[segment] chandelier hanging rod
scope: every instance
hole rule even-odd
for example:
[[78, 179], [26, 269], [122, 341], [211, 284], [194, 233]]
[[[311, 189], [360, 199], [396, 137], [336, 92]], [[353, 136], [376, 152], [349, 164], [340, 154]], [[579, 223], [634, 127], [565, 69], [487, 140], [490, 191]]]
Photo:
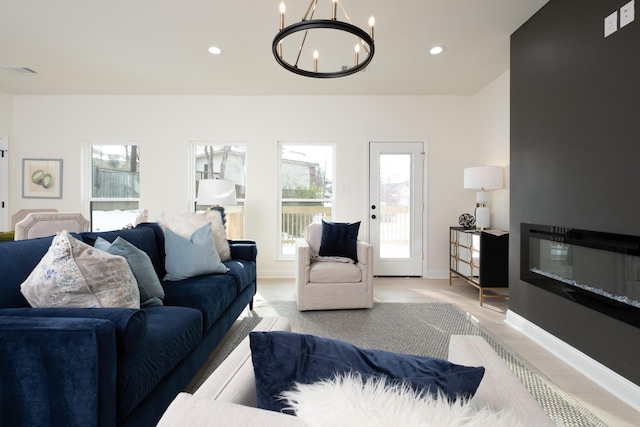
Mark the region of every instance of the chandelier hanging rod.
[[[312, 0], [302, 21], [306, 21], [309, 19], [313, 19], [317, 5], [317, 0], [314, 1]], [[294, 66], [297, 69], [299, 61], [307, 36], [309, 30], [305, 30], [303, 38], [299, 48], [297, 57]], [[309, 16], [310, 11], [311, 15]]]

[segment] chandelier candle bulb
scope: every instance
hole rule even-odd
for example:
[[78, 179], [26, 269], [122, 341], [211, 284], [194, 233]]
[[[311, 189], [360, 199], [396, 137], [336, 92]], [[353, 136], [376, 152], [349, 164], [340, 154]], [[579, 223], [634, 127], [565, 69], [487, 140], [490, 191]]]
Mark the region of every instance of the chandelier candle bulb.
[[318, 60], [319, 54], [317, 50], [316, 49], [313, 53], [314, 63], [314, 72], [317, 72], [318, 70]]
[[374, 31], [375, 19], [372, 15], [369, 19], [370, 33], [372, 39], [374, 39]]
[[355, 47], [355, 65], [357, 66], [359, 62], [359, 56], [360, 48], [360, 44], [356, 44]]
[[285, 2], [281, 2], [279, 7], [280, 15], [280, 30], [282, 30], [284, 28], [285, 24], [285, 17], [286, 7], [284, 3]]
[[283, 47], [282, 42], [281, 40], [278, 44], [278, 54], [281, 59], [283, 56]]

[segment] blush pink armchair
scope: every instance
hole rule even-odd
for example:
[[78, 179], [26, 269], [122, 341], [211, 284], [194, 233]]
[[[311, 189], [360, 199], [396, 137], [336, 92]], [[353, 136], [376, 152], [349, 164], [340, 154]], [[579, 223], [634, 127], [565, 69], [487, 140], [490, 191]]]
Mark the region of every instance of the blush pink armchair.
[[307, 239], [295, 239], [297, 306], [300, 311], [315, 310], [370, 308], [373, 306], [373, 247], [368, 243], [361, 241], [357, 241], [357, 263], [336, 257], [332, 258], [318, 256], [322, 235], [322, 224], [314, 223], [307, 226]]

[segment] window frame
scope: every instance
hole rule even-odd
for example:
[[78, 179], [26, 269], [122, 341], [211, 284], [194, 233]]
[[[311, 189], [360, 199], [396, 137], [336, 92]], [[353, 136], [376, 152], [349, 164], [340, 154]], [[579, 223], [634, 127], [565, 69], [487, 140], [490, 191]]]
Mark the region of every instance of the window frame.
[[[336, 196], [336, 143], [331, 141], [278, 141], [278, 165], [277, 170], [278, 174], [277, 181], [277, 219], [278, 223], [276, 231], [276, 253], [277, 259], [286, 260], [291, 260], [295, 258], [295, 250], [290, 253], [285, 253], [282, 236], [284, 232], [283, 227], [283, 202], [316, 202], [331, 203], [329, 219], [333, 218], [335, 214]], [[331, 183], [331, 198], [314, 199], [286, 198], [282, 198], [283, 188], [283, 163], [282, 150], [286, 146], [331, 147], [331, 172], [328, 178]]]
[[139, 157], [138, 170], [138, 180], [142, 181], [142, 163], [141, 158], [142, 145], [139, 141], [127, 140], [122, 141], [86, 141], [86, 161], [83, 162], [86, 168], [85, 178], [86, 186], [85, 192], [87, 201], [85, 213], [91, 224], [91, 230], [94, 231], [93, 208], [93, 203], [108, 202], [127, 202], [131, 203], [135, 202], [137, 205], [135, 209], [140, 209], [140, 189], [138, 192], [138, 197], [134, 198], [118, 197], [119, 198], [101, 197], [93, 197], [93, 147], [109, 145], [118, 146], [130, 146], [134, 145], [138, 147], [137, 152]]
[[[242, 169], [243, 181], [240, 185], [244, 185], [244, 198], [237, 197], [237, 205], [233, 207], [234, 212], [242, 216], [242, 220], [240, 226], [241, 230], [241, 234], [235, 235], [231, 232], [228, 236], [229, 239], [243, 239], [246, 220], [245, 210], [247, 185], [247, 161], [249, 154], [248, 145], [246, 141], [208, 141], [191, 141], [190, 146], [190, 159], [188, 171], [189, 177], [188, 183], [189, 187], [189, 211], [194, 212], [205, 210], [207, 208], [196, 204], [197, 202], [197, 193], [196, 186], [198, 170], [197, 165], [198, 147], [209, 146], [226, 147], [224, 146], [237, 147], [243, 147], [245, 156]], [[214, 174], [217, 172], [203, 171]]]

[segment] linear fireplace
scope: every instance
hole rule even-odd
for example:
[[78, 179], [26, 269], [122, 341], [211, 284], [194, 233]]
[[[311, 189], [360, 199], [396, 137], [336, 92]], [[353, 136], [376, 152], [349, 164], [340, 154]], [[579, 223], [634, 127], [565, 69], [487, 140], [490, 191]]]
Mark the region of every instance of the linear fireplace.
[[522, 280], [635, 326], [640, 328], [640, 237], [560, 227], [521, 223], [521, 251], [520, 276]]

